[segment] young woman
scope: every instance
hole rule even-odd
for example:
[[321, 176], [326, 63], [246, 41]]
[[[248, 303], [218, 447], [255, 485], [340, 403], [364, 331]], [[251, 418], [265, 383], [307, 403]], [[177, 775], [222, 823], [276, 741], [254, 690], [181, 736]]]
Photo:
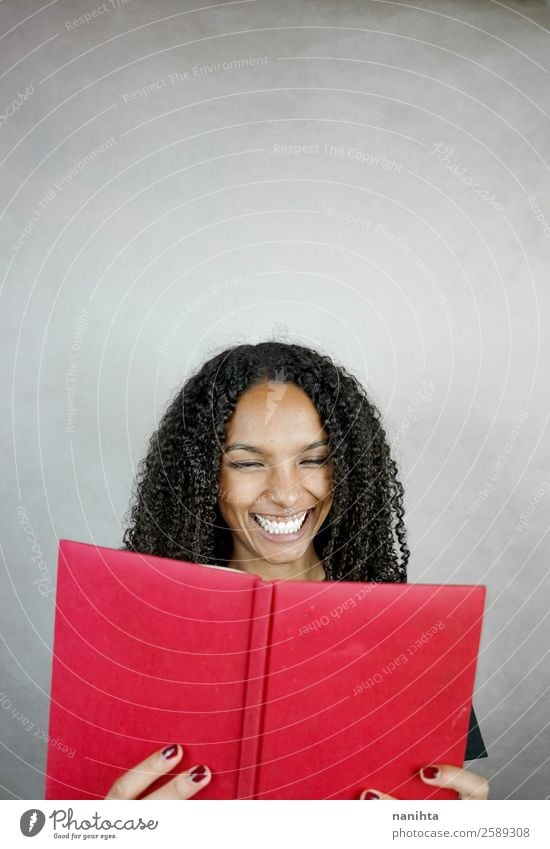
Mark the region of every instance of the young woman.
[[[129, 527], [124, 534], [124, 547], [132, 551], [240, 569], [269, 579], [405, 582], [408, 553], [403, 517], [403, 493], [379, 413], [357, 380], [328, 357], [306, 347], [266, 341], [256, 345], [240, 345], [224, 351], [206, 362], [175, 396], [150, 441], [148, 453], [140, 465]], [[214, 778], [206, 765], [191, 767], [146, 796], [147, 787], [181, 761], [184, 747], [175, 743], [154, 754], [115, 781], [106, 798], [190, 799]], [[420, 773], [427, 785], [453, 787], [463, 799], [486, 799], [489, 793], [486, 780], [475, 773], [449, 765], [429, 764]], [[470, 733], [468, 758], [485, 755], [474, 717]], [[382, 789], [368, 788], [361, 795], [362, 799], [389, 799]]]

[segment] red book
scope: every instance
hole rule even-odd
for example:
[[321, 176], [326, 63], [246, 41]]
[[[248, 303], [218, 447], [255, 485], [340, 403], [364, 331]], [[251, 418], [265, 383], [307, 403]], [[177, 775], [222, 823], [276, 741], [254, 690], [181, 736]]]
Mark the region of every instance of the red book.
[[403, 799], [456, 799], [454, 791], [429, 788], [417, 775], [421, 767], [435, 762], [463, 765], [485, 594], [485, 587], [332, 582], [270, 581], [232, 569], [200, 565], [62, 540], [59, 551], [46, 791], [46, 799], [102, 799], [118, 776], [167, 743], [181, 742], [185, 756], [175, 772], [205, 762], [214, 774], [211, 782], [196, 799], [354, 799], [365, 788], [374, 788]]

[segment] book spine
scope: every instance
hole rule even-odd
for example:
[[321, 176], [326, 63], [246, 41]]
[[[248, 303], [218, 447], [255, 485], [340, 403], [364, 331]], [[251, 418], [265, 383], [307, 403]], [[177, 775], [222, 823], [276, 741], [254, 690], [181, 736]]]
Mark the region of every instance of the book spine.
[[265, 691], [267, 679], [267, 667], [269, 648], [268, 644], [273, 606], [274, 584], [258, 581], [253, 590], [253, 597], [249, 637], [247, 678], [245, 689], [237, 790], [237, 799], [254, 799], [257, 781]]

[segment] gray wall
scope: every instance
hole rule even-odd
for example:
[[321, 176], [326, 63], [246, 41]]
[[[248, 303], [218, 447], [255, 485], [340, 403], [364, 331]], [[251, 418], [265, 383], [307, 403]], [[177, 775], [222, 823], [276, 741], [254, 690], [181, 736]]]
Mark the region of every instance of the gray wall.
[[548, 285], [544, 286], [550, 251], [550, 190], [548, 144], [550, 8], [543, 2], [435, 2], [240, 0], [197, 11], [189, 0], [23, 3], [7, 0], [0, 5], [0, 110], [2, 245], [3, 474], [2, 491], [1, 794], [6, 798], [43, 796], [57, 539], [62, 536], [117, 547], [137, 460], [171, 393], [204, 358], [228, 343], [273, 335], [306, 342], [332, 354], [364, 380], [385, 415], [406, 486], [412, 582], [486, 583], [489, 597], [474, 700], [491, 758], [477, 768], [491, 778], [495, 798], [545, 798], [549, 787], [548, 668], [548, 520], [550, 484], [547, 443]]

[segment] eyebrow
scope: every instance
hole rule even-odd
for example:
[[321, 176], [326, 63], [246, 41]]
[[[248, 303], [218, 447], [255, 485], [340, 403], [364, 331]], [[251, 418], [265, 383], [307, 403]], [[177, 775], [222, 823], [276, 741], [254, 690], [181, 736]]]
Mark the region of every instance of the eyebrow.
[[[257, 447], [242, 443], [233, 443], [225, 449], [225, 453], [229, 453], [230, 451], [243, 450], [258, 454], [262, 454], [264, 453], [262, 449]], [[311, 450], [318, 447], [327, 446], [329, 444], [328, 440], [318, 440], [304, 447], [301, 451]]]

